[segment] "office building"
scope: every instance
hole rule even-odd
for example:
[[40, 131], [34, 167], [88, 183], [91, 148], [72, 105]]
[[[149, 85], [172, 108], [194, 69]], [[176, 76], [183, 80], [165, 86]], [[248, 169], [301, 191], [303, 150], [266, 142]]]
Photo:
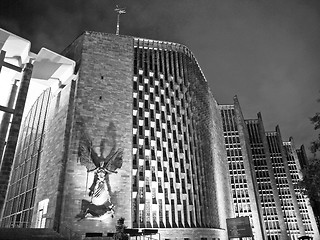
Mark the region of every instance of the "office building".
[[298, 159], [301, 170], [303, 170], [308, 163], [308, 160], [304, 145], [301, 145], [300, 148], [296, 149], [296, 152]]
[[302, 155], [299, 159], [298, 155], [299, 151], [303, 156], [306, 161], [306, 156], [303, 145], [300, 149], [296, 149], [294, 143], [293, 138], [289, 138], [289, 141], [282, 142], [283, 144], [290, 174], [292, 181], [294, 190], [298, 205], [300, 215], [303, 226], [305, 230], [305, 235], [312, 236], [317, 232], [317, 226], [316, 221], [313, 210], [311, 206], [308, 198], [305, 194], [299, 187], [299, 182], [303, 177], [302, 173], [301, 160]]
[[249, 216], [252, 230], [255, 240], [266, 239], [266, 232], [262, 218], [261, 203], [257, 190], [257, 182], [253, 165], [251, 151], [249, 143], [249, 137], [241, 110], [237, 97], [234, 97], [234, 104], [230, 105], [220, 105], [223, 127], [225, 143], [227, 154], [227, 158], [229, 166], [229, 172], [231, 179], [231, 187], [233, 199], [234, 213], [236, 217], [240, 217]]
[[251, 223], [254, 239], [287, 240], [294, 240], [301, 236], [310, 236], [316, 239], [319, 235], [316, 225], [314, 215], [307, 198], [299, 188], [298, 183], [301, 179], [301, 169], [298, 157], [292, 138], [283, 143], [278, 126], [275, 131], [265, 132], [262, 119], [260, 112], [257, 119], [248, 119], [244, 120], [237, 97], [234, 97], [234, 103], [229, 105], [221, 104], [219, 105], [221, 112], [230, 177], [234, 211], [235, 217], [249, 216]]
[[301, 194], [296, 184], [300, 177], [297, 170], [299, 166], [297, 162], [297, 157], [293, 150], [293, 145], [282, 141], [280, 130], [277, 126], [275, 131], [265, 132], [261, 115], [259, 112], [258, 119], [249, 120], [245, 120], [248, 129], [253, 161], [258, 185], [258, 190], [260, 198], [262, 204], [263, 216], [268, 239], [276, 240], [279, 239], [297, 239], [302, 236], [310, 236], [316, 239], [320, 236], [315, 223], [314, 216], [311, 208], [307, 204], [307, 198]]

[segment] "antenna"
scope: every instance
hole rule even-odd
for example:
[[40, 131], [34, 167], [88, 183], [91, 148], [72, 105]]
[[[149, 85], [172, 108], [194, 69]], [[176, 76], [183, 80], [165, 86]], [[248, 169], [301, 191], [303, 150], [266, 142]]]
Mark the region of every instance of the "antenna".
[[120, 35], [119, 34], [120, 25], [119, 27], [120, 24], [120, 16], [121, 14], [125, 14], [126, 13], [125, 8], [121, 8], [117, 5], [116, 4], [115, 12], [117, 12], [117, 24], [116, 35]]

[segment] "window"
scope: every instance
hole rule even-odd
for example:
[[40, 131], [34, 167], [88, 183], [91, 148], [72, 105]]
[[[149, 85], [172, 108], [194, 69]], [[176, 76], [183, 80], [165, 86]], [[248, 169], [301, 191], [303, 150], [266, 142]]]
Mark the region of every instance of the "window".
[[[34, 205], [34, 199], [37, 183], [39, 162], [41, 157], [44, 135], [43, 131], [46, 115], [41, 109], [46, 109], [50, 95], [50, 89], [48, 89], [40, 96], [32, 107], [27, 116], [21, 129], [22, 136], [21, 136], [17, 146], [15, 161], [17, 163], [13, 167], [12, 175], [8, 189], [8, 193], [4, 210], [2, 226], [5, 227], [30, 227]], [[40, 202], [38, 206], [36, 220], [39, 227], [45, 227], [45, 223], [46, 219], [43, 216], [47, 210], [46, 203], [50, 199], [47, 199]]]
[[149, 108], [149, 104], [148, 100], [145, 100], [144, 103], [144, 107], [147, 111]]
[[167, 121], [167, 126], [168, 132], [172, 133], [171, 132], [171, 126], [170, 121]]
[[156, 119], [156, 129], [159, 133], [160, 131], [160, 120], [158, 119]]
[[149, 119], [147, 118], [145, 118], [144, 125], [145, 123], [145, 128], [148, 129], [149, 129]]
[[175, 168], [175, 172], [176, 182], [179, 183], [180, 183], [179, 171], [178, 168]]
[[143, 136], [143, 127], [141, 126], [139, 126], [139, 135], [142, 136]]
[[157, 150], [160, 151], [161, 151], [161, 147], [160, 138], [157, 138]]
[[139, 192], [140, 202], [144, 202], [144, 199], [143, 201], [144, 197], [144, 188], [143, 187], [139, 187]]
[[46, 216], [49, 200], [50, 199], [45, 199], [41, 201], [38, 204], [37, 218], [36, 223], [36, 228], [45, 228], [46, 226], [46, 219], [45, 214]]
[[159, 221], [162, 222], [163, 222], [163, 212], [162, 199], [159, 199], [158, 205], [159, 207]]
[[165, 141], [166, 141], [166, 134], [165, 129], [162, 129], [162, 140]]
[[170, 187], [171, 193], [175, 193], [174, 186], [173, 178], [170, 178]]
[[139, 210], [139, 221], [140, 223], [144, 223], [144, 210]]

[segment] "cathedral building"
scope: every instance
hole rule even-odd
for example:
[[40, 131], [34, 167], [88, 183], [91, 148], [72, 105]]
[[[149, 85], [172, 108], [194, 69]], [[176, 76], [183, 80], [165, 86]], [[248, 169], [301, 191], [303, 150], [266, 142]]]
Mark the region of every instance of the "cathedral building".
[[76, 63], [73, 76], [60, 83], [58, 89], [46, 89], [32, 107], [22, 125], [3, 213], [1, 226], [6, 227], [40, 227], [61, 229], [65, 226], [80, 235], [90, 232], [102, 232], [106, 234], [114, 231], [117, 219], [123, 217], [128, 228], [145, 229], [157, 229], [161, 239], [227, 239], [226, 219], [233, 217], [228, 171], [228, 166], [224, 144], [222, 125], [219, 108], [209, 89], [205, 78], [195, 58], [189, 49], [180, 44], [94, 32], [85, 32], [64, 50], [63, 55]]
[[[309, 200], [297, 186], [306, 157], [304, 149], [296, 150], [293, 140], [283, 141], [278, 127], [272, 132], [265, 132], [260, 112], [257, 119], [245, 119], [236, 96], [232, 104], [218, 104], [210, 90], [205, 77], [195, 57], [187, 47], [176, 43], [96, 32], [84, 32], [59, 55], [43, 47], [38, 53], [30, 53], [30, 42], [0, 29], [0, 77], [21, 85], [14, 108], [0, 106], [4, 110], [13, 115], [11, 124], [9, 114], [2, 118], [1, 132], [10, 127], [8, 134], [0, 136], [0, 224], [2, 228], [39, 228], [52, 229], [64, 236], [72, 234], [75, 239], [82, 239], [89, 233], [100, 233], [104, 236], [113, 235], [118, 219], [124, 218], [128, 233], [157, 233], [159, 239], [227, 240], [230, 234], [237, 234], [237, 230], [227, 228], [228, 220], [246, 218], [250, 224], [249, 228], [254, 240], [296, 240], [301, 236], [310, 236], [317, 240], [319, 234]], [[10, 97], [11, 103], [15, 96], [13, 90]], [[37, 85], [39, 94], [34, 94]], [[38, 96], [31, 100], [28, 96]]]

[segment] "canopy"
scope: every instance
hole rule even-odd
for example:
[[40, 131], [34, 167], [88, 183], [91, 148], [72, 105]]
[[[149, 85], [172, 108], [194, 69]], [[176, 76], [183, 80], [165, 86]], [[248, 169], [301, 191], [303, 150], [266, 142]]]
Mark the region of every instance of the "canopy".
[[[39, 52], [34, 62], [34, 66], [32, 76], [33, 79], [48, 80], [57, 80], [62, 83], [72, 76], [74, 72], [75, 62], [67, 58], [45, 48], [42, 48]], [[41, 83], [50, 86], [52, 81], [50, 81]]]

